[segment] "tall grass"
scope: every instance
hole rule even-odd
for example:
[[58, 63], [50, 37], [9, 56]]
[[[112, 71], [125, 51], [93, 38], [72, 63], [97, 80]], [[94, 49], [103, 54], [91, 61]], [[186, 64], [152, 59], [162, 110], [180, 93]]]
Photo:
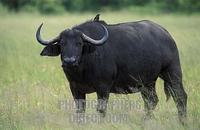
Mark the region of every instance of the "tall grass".
[[[41, 22], [44, 22], [43, 37], [47, 39], [53, 37], [63, 30], [85, 21], [94, 17], [96, 14], [88, 13], [83, 14], [64, 14], [60, 16], [46, 16], [34, 14], [9, 14], [1, 16], [0, 21], [0, 129], [97, 129], [122, 129], [126, 130], [133, 129], [161, 129], [166, 130], [170, 129], [177, 130], [182, 130], [183, 126], [179, 125], [177, 118], [176, 109], [173, 101], [165, 102], [165, 96], [163, 90], [163, 83], [160, 79], [157, 84], [157, 91], [159, 99], [159, 103], [155, 112], [155, 119], [144, 123], [142, 119], [143, 118], [144, 112], [137, 109], [135, 110], [127, 110], [119, 111], [128, 113], [128, 121], [123, 123], [95, 123], [78, 125], [74, 123], [69, 122], [69, 117], [73, 110], [64, 110], [59, 108], [58, 103], [59, 100], [72, 99], [68, 83], [62, 71], [59, 57], [55, 58], [44, 57], [40, 57], [39, 53], [43, 47], [36, 43], [35, 34], [36, 29]], [[200, 75], [199, 77], [200, 71], [200, 36], [200, 15], [166, 15], [147, 15], [136, 14], [133, 12], [123, 11], [121, 12], [110, 12], [102, 13], [101, 19], [105, 20], [109, 23], [116, 23], [128, 21], [134, 21], [144, 19], [148, 19], [157, 22], [168, 30], [172, 35], [176, 41], [179, 49], [183, 71], [185, 88], [188, 95], [188, 125], [186, 129], [200, 129]], [[111, 101], [116, 99], [133, 100], [138, 100], [139, 105], [144, 105], [139, 93], [136, 94], [126, 95], [117, 95], [111, 94], [110, 99]], [[87, 99], [96, 99], [96, 93], [87, 95]], [[86, 113], [95, 113], [95, 109], [89, 109]], [[114, 110], [108, 109], [108, 113], [118, 113]]]

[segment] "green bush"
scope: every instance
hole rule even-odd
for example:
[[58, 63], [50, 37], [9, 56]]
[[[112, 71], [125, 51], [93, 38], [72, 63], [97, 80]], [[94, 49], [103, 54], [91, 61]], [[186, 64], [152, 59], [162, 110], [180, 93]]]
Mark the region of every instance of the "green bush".
[[0, 2], [4, 5], [10, 10], [14, 11], [18, 11], [25, 5], [31, 2], [29, 1], [31, 0], [1, 0]]
[[37, 2], [37, 5], [39, 12], [46, 14], [59, 13], [64, 11], [64, 9], [60, 2], [59, 2], [56, 0], [41, 0]]
[[134, 0], [131, 2], [135, 5], [140, 5], [140, 6], [148, 4], [148, 3], [152, 1], [150, 0]]
[[147, 6], [158, 5], [153, 7], [166, 11], [200, 11], [200, 0], [0, 0], [0, 2], [10, 10], [15, 11], [19, 11], [24, 8], [26, 9], [24, 10], [30, 10], [37, 9], [39, 12], [44, 13], [55, 13], [63, 11], [64, 9], [68, 11], [79, 11], [77, 12], [84, 11], [99, 10], [106, 7], [106, 8], [110, 8], [115, 9], [125, 8], [129, 6]]
[[200, 11], [200, 0], [182, 0], [181, 5], [183, 6], [181, 6], [183, 10], [190, 11]]
[[98, 10], [104, 7], [105, 7], [118, 8], [116, 9], [122, 8], [126, 6], [133, 5], [143, 5], [147, 4], [152, 0], [132, 0], [134, 1], [130, 0], [61, 0], [63, 5], [64, 6], [66, 10], [78, 11], [89, 10]]
[[7, 13], [8, 9], [7, 11], [7, 8], [4, 8], [6, 7], [1, 4], [3, 3], [0, 3], [0, 12], [1, 16], [3, 13]]

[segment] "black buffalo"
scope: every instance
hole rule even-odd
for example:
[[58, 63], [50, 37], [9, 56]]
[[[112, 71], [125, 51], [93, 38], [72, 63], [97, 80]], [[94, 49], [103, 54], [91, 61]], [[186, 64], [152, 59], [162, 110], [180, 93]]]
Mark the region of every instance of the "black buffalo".
[[99, 20], [99, 15], [97, 15], [94, 20], [88, 21], [72, 28], [73, 29], [67, 29], [63, 31], [55, 38], [47, 41], [41, 39], [40, 32], [42, 25], [38, 28], [36, 35], [38, 42], [46, 46], [41, 53], [42, 56], [56, 56], [61, 55], [62, 67], [69, 82], [71, 91], [77, 105], [77, 112], [85, 112], [85, 102], [86, 94], [89, 93], [96, 92], [98, 99], [97, 111], [105, 115], [107, 103], [109, 97], [109, 93], [126, 94], [140, 92], [144, 101], [145, 107], [147, 113], [146, 116], [150, 117], [158, 102], [158, 98], [156, 93], [155, 86], [156, 81], [159, 77], [164, 80], [164, 90], [168, 100], [170, 96], [172, 96], [177, 106], [179, 118], [182, 122], [186, 115], [187, 95], [183, 88], [182, 79], [182, 72], [179, 57], [178, 50], [175, 42], [168, 32], [161, 26], [153, 22], [146, 20], [116, 24], [107, 24], [105, 21]]

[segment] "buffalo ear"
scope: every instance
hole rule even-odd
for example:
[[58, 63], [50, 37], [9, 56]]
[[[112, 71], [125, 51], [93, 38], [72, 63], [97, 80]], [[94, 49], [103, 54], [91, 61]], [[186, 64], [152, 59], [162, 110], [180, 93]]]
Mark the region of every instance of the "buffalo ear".
[[97, 14], [94, 19], [93, 21], [99, 21], [100, 14]]
[[48, 45], [44, 48], [40, 54], [42, 56], [58, 56], [60, 53], [60, 46], [58, 44], [54, 44], [52, 45]]

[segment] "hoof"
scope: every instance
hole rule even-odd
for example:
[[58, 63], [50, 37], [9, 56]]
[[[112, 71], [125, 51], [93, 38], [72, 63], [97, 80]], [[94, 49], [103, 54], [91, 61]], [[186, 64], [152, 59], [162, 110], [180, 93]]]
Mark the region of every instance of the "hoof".
[[155, 119], [155, 117], [153, 113], [149, 113], [144, 116], [144, 121], [149, 120]]
[[181, 116], [180, 118], [179, 116], [179, 121], [183, 126], [187, 126], [187, 120], [186, 116]]
[[100, 110], [97, 110], [100, 114], [101, 117], [105, 117], [106, 115], [106, 111], [104, 110], [98, 109]]
[[77, 112], [75, 113], [85, 113], [85, 110], [81, 109], [79, 109], [75, 111]]

